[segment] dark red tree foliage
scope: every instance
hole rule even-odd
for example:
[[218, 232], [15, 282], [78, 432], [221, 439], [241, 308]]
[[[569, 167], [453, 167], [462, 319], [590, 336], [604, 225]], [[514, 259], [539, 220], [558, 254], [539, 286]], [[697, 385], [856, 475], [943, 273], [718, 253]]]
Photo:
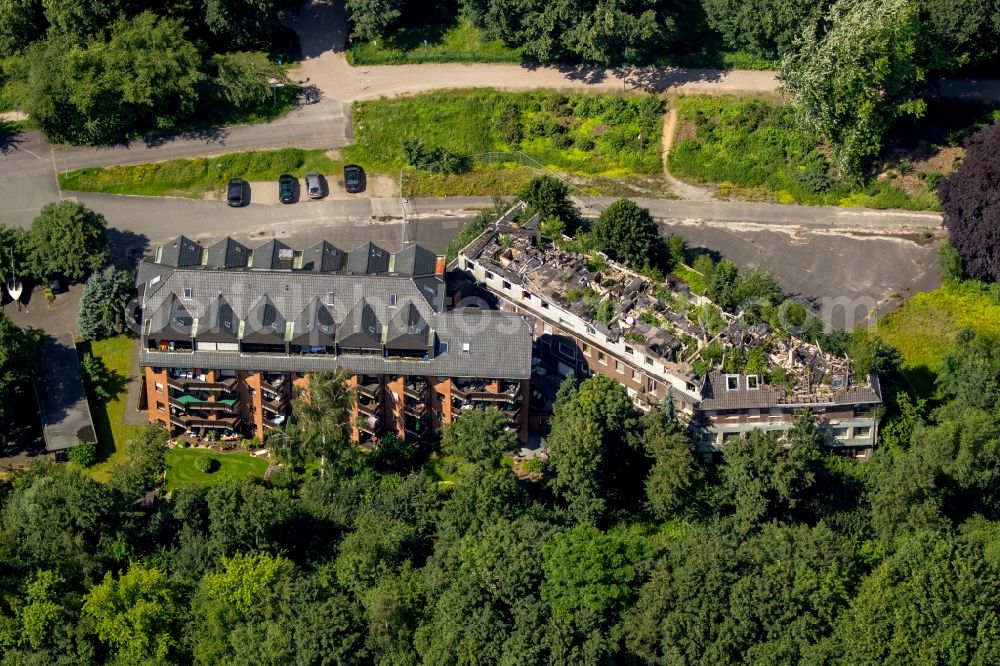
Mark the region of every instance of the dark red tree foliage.
[[951, 243], [958, 251], [963, 261], [964, 272], [970, 277], [991, 281], [1000, 281], [1000, 124], [994, 124], [971, 137], [966, 143], [967, 153], [959, 169], [941, 183], [938, 191], [942, 206], [945, 227], [949, 230]]

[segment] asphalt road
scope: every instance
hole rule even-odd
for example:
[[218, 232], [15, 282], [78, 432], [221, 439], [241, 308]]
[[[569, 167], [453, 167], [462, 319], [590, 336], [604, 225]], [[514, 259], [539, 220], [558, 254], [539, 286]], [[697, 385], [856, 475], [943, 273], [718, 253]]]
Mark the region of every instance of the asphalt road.
[[10, 226], [28, 226], [44, 204], [60, 199], [49, 146], [37, 131], [17, 136], [6, 146], [0, 160], [0, 223]]

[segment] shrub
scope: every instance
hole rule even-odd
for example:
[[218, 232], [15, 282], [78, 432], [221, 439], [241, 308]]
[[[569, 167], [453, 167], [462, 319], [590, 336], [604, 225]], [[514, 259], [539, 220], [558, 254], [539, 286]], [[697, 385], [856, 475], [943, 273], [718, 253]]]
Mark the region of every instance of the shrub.
[[522, 465], [522, 470], [526, 473], [543, 473], [546, 468], [546, 461], [541, 458], [537, 457], [525, 461]]
[[215, 472], [219, 466], [219, 462], [215, 458], [208, 456], [200, 456], [194, 460], [194, 464], [197, 469], [202, 472], [208, 474]]
[[67, 452], [67, 456], [70, 461], [82, 467], [88, 467], [95, 462], [97, 454], [97, 448], [95, 443], [81, 441]]

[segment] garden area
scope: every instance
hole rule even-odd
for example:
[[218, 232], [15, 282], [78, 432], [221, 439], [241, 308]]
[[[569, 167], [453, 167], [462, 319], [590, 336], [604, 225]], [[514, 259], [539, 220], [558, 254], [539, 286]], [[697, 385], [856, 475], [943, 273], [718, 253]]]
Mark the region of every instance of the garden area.
[[165, 454], [165, 487], [168, 492], [183, 487], [195, 485], [208, 485], [242, 480], [248, 478], [262, 479], [268, 467], [268, 460], [244, 452], [220, 453], [210, 449], [174, 447]]
[[200, 199], [211, 193], [223, 191], [229, 179], [236, 177], [251, 181], [271, 181], [286, 173], [300, 177], [310, 170], [326, 174], [336, 173], [342, 164], [331, 158], [327, 151], [321, 149], [307, 150], [292, 148], [285, 148], [277, 150], [233, 153], [209, 158], [178, 159], [148, 164], [103, 168], [87, 168], [59, 174], [59, 183], [62, 190], [157, 196], [174, 196]]
[[582, 187], [590, 185], [600, 190], [614, 181], [628, 180], [634, 185], [661, 188], [661, 165], [662, 101], [656, 96], [566, 94], [550, 91], [515, 93], [479, 89], [449, 91], [355, 103], [353, 110], [355, 142], [343, 150], [345, 159], [361, 164], [371, 172], [385, 172], [396, 176], [401, 169], [412, 168], [405, 176], [405, 192], [410, 195], [514, 194], [537, 173], [537, 165], [577, 178]]
[[678, 131], [669, 158], [669, 167], [675, 177], [695, 182], [716, 184], [718, 193], [724, 197], [816, 205], [923, 210], [940, 210], [935, 191], [942, 178], [953, 170], [962, 153], [961, 140], [993, 113], [975, 105], [930, 103], [924, 118], [900, 124], [889, 136], [886, 148], [864, 184], [839, 181], [831, 169], [827, 149], [797, 124], [791, 108], [771, 100], [754, 98], [690, 96], [672, 101], [678, 112]]
[[112, 465], [124, 460], [127, 454], [127, 441], [136, 427], [125, 424], [126, 394], [125, 385], [130, 374], [135, 341], [127, 336], [121, 335], [111, 338], [78, 343], [78, 351], [83, 358], [88, 352], [101, 368], [102, 387], [96, 391], [92, 381], [88, 381], [88, 398], [98, 441], [97, 456], [98, 463], [89, 469], [91, 476], [100, 481], [107, 481]]
[[[347, 53], [348, 62], [353, 65], [454, 62], [520, 62], [522, 58], [520, 49], [509, 47], [499, 40], [487, 40], [481, 30], [465, 18], [459, 18], [455, 24], [449, 26], [439, 20], [424, 20], [418, 23], [403, 26], [389, 36], [373, 40], [359, 41], [349, 46]], [[433, 19], [440, 19], [432, 12], [423, 12], [424, 16]]]

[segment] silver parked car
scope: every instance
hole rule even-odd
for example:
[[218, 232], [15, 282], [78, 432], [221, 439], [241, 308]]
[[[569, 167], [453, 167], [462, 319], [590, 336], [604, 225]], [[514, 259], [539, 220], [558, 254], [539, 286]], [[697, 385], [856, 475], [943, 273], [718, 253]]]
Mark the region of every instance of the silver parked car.
[[310, 172], [305, 175], [306, 189], [308, 197], [313, 199], [317, 199], [323, 197], [323, 190], [321, 178], [319, 174], [314, 172]]

